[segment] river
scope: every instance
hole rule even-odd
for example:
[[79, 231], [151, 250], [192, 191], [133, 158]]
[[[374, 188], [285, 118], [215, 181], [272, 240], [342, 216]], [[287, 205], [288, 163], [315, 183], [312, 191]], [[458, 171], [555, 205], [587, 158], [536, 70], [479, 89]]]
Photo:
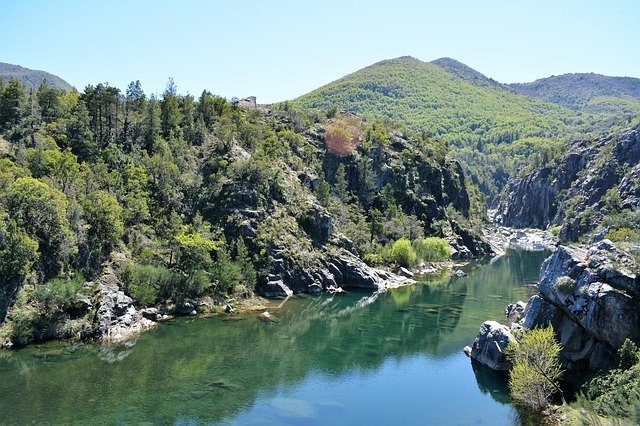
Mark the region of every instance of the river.
[[511, 251], [497, 260], [468, 265], [466, 277], [442, 277], [378, 294], [355, 291], [333, 296], [295, 297], [282, 304], [274, 301], [271, 310], [278, 322], [263, 322], [253, 313], [212, 318], [183, 318], [160, 325], [156, 330], [144, 334], [133, 344], [109, 346], [55, 342], [13, 351], [0, 351], [0, 424], [125, 424], [145, 422], [156, 424], [249, 424], [253, 425], [394, 424], [513, 424], [517, 418], [508, 396], [505, 381], [485, 369], [473, 365], [461, 350], [472, 343], [481, 323], [488, 319], [504, 321], [504, 307], [512, 301], [525, 300], [536, 291], [526, 284], [536, 282], [545, 253]]

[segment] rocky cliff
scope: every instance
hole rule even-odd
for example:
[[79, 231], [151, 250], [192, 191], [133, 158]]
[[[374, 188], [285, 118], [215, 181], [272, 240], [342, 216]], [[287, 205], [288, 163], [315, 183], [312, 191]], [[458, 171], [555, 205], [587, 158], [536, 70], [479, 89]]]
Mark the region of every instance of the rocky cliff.
[[499, 204], [496, 221], [507, 226], [543, 228], [562, 226], [559, 237], [572, 241], [597, 228], [602, 218], [613, 210], [636, 209], [640, 207], [640, 125], [592, 140], [577, 140], [566, 145], [565, 154], [547, 164], [538, 167], [530, 173], [510, 183]]
[[561, 356], [565, 367], [570, 370], [606, 370], [615, 366], [616, 352], [627, 338], [637, 343], [640, 341], [640, 266], [632, 257], [608, 240], [604, 240], [586, 249], [560, 245], [542, 265], [539, 286], [540, 293], [532, 297], [527, 303], [519, 302], [508, 307], [506, 311], [509, 327], [489, 321], [482, 325], [473, 347], [468, 349], [470, 356], [494, 369], [508, 369], [509, 365], [504, 355], [504, 349], [513, 338], [511, 331], [523, 327], [530, 329], [552, 325], [562, 348]]

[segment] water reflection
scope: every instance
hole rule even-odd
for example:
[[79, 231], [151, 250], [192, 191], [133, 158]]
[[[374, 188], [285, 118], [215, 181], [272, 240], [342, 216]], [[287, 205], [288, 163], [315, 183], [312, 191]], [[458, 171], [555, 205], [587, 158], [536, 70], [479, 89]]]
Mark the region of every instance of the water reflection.
[[[507, 403], [506, 391], [482, 369], [468, 367], [468, 361], [458, 359], [462, 347], [472, 341], [482, 321], [490, 318], [501, 319], [506, 302], [528, 298], [532, 291], [522, 285], [536, 278], [544, 255], [539, 253], [514, 253], [495, 262], [479, 265], [463, 278], [443, 278], [378, 294], [354, 292], [326, 297], [294, 297], [274, 312], [279, 322], [262, 322], [256, 314], [208, 319], [184, 319], [162, 325], [158, 330], [141, 336], [136, 345], [104, 348], [90, 345], [81, 348], [59, 343], [2, 354], [0, 361], [0, 412], [7, 413], [3, 420], [12, 423], [111, 423], [147, 421], [165, 423], [188, 421], [206, 422], [234, 419], [240, 412], [248, 422], [260, 407], [259, 401], [270, 398], [268, 406], [279, 411], [293, 410], [297, 415], [313, 413], [317, 421], [322, 409], [317, 404], [310, 408], [307, 403], [288, 400], [280, 394], [286, 390], [294, 392], [316, 375], [320, 394], [329, 381], [349, 387], [352, 377], [387, 375], [392, 384], [397, 371], [386, 369], [390, 360], [411, 360], [415, 359], [452, 360], [464, 370], [455, 373], [476, 378], [479, 389], [459, 389], [461, 399], [477, 398], [469, 393], [488, 393], [498, 403]], [[436, 393], [447, 383], [427, 380], [414, 385]], [[443, 368], [437, 366], [416, 364], [416, 371], [431, 376], [429, 368]], [[363, 391], [356, 387], [347, 394]], [[416, 410], [425, 408], [416, 403]]]

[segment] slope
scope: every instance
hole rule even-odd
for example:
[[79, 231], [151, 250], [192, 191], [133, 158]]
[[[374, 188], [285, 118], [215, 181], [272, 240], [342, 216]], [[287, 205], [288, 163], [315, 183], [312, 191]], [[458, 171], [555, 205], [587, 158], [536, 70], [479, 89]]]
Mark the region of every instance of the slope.
[[0, 78], [6, 81], [14, 79], [31, 88], [38, 88], [42, 82], [46, 80], [47, 84], [55, 88], [66, 90], [71, 90], [74, 88], [70, 84], [61, 78], [45, 71], [34, 70], [16, 65], [0, 62]]
[[360, 114], [402, 122], [407, 127], [426, 136], [436, 137], [455, 148], [456, 157], [462, 162], [474, 181], [489, 198], [490, 204], [504, 186], [509, 177], [516, 174], [529, 162], [536, 164], [554, 155], [565, 138], [578, 138], [589, 132], [599, 132], [612, 126], [612, 118], [608, 115], [594, 115], [572, 110], [560, 105], [526, 97], [488, 78], [469, 67], [448, 57], [427, 63], [411, 57], [401, 57], [376, 63], [317, 89], [292, 101], [292, 106], [307, 109], [335, 107]]
[[572, 73], [540, 79], [530, 83], [516, 83], [508, 85], [515, 91], [527, 96], [560, 104], [572, 109], [592, 113], [638, 114], [640, 110], [640, 79], [629, 77], [613, 77], [590, 73]]

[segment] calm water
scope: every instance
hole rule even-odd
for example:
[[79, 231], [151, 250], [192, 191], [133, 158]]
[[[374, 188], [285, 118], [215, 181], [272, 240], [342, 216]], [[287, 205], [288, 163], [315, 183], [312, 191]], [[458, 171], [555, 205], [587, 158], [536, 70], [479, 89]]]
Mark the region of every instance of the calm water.
[[79, 424], [171, 423], [180, 424], [212, 423], [264, 425], [375, 424], [512, 424], [515, 418], [503, 381], [484, 369], [473, 366], [460, 349], [471, 344], [481, 323], [487, 319], [503, 320], [506, 303], [526, 299], [535, 291], [523, 285], [536, 280], [544, 253], [514, 252], [496, 261], [467, 268], [469, 276], [422, 283], [376, 295], [359, 291], [328, 297], [299, 297], [270, 310], [280, 321], [266, 324], [253, 313], [242, 317], [176, 320], [140, 337], [135, 344], [119, 346], [49, 344], [11, 352], [0, 352], [0, 423]]

